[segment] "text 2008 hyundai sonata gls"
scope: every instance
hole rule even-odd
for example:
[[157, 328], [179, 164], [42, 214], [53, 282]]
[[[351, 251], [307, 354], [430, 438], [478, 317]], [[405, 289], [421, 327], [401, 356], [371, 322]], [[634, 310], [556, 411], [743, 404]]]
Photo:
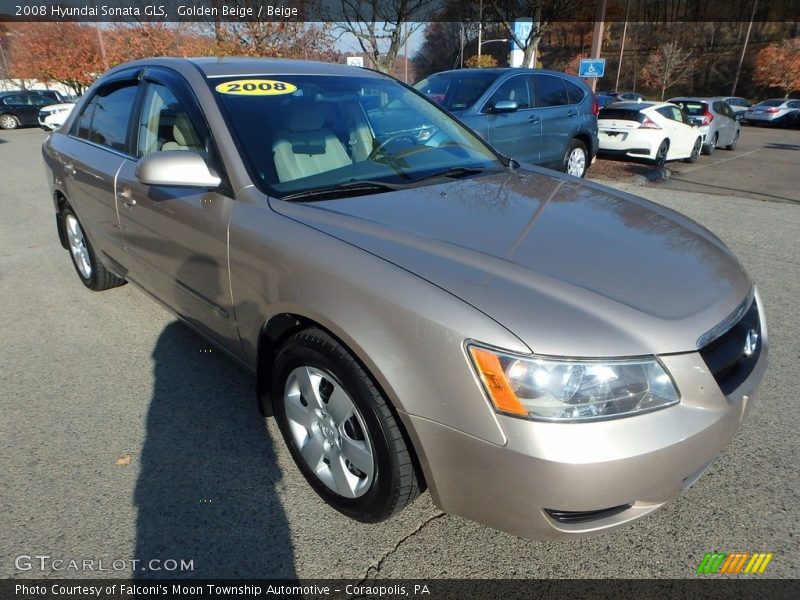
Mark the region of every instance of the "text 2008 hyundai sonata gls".
[[691, 485], [736, 431], [767, 366], [767, 332], [759, 294], [735, 257], [714, 235], [685, 217], [648, 201], [556, 172], [520, 165], [502, 156], [429, 100], [389, 77], [364, 70], [311, 62], [228, 59], [158, 59], [119, 66], [96, 82], [65, 123], [43, 146], [61, 240], [85, 286], [95, 291], [134, 281], [255, 374], [261, 410], [276, 418], [293, 457], [312, 488], [334, 508], [360, 521], [380, 521], [406, 506], [426, 486], [443, 510], [531, 538], [577, 537], [605, 531], [653, 511]]

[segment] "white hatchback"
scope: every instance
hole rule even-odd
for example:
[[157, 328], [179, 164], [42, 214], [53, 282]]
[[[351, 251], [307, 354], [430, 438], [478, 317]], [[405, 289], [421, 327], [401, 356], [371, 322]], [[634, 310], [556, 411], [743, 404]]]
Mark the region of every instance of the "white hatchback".
[[702, 134], [698, 127], [692, 124], [689, 118], [682, 109], [670, 103], [656, 102], [616, 102], [601, 108], [598, 118], [599, 140], [599, 154], [619, 154], [651, 160], [658, 166], [663, 166], [665, 162], [680, 159], [690, 162], [696, 161], [702, 146]]

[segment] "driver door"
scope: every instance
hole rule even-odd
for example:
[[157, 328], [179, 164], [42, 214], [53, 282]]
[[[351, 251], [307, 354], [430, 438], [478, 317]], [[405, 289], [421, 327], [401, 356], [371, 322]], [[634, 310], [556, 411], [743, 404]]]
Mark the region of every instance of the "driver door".
[[[227, 231], [234, 200], [223, 191], [181, 186], [153, 186], [142, 183], [136, 177], [136, 160], [127, 160], [118, 174], [116, 187], [121, 227], [132, 278], [193, 325], [239, 355], [241, 350], [233, 312], [228, 274]], [[175, 76], [156, 77], [148, 71], [142, 97], [135, 137], [137, 159], [152, 153], [171, 150], [199, 153], [212, 168], [218, 170], [210, 134], [192, 96]]]

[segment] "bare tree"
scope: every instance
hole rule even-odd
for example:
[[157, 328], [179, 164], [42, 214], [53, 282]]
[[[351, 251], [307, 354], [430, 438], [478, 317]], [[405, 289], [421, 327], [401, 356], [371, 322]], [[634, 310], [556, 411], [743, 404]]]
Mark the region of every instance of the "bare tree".
[[388, 73], [392, 71], [399, 52], [411, 35], [424, 24], [425, 18], [438, 4], [437, 0], [341, 0], [341, 16], [344, 20], [336, 23], [334, 27], [343, 33], [348, 33], [354, 36], [363, 52], [368, 56], [375, 69]]
[[[534, 62], [540, 41], [552, 23], [560, 20], [565, 21], [572, 17], [580, 7], [574, 0], [524, 0], [500, 2], [496, 0], [491, 0], [490, 6], [495, 18], [508, 30], [508, 34], [518, 48], [523, 49], [523, 60], [522, 65], [526, 67], [535, 67]], [[515, 33], [513, 25], [513, 17], [518, 17], [522, 13], [532, 20], [532, 26], [527, 36], [523, 38]], [[587, 17], [587, 21], [592, 19]]]
[[695, 70], [697, 65], [695, 60], [691, 58], [692, 51], [683, 49], [677, 42], [671, 42], [660, 45], [650, 56], [640, 72], [640, 78], [646, 87], [660, 89], [662, 101], [668, 88], [688, 82]]

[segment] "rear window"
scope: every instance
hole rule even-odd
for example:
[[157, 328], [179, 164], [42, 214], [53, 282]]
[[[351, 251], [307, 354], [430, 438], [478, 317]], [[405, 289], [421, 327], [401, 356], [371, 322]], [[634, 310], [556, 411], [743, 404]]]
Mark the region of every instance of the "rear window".
[[644, 116], [641, 112], [633, 110], [617, 108], [602, 108], [599, 113], [598, 118], [600, 120], [615, 120], [619, 121], [622, 120], [633, 121], [641, 123], [644, 121]]
[[781, 106], [784, 102], [784, 100], [780, 100], [776, 99], [777, 100], [766, 100], [759, 103], [760, 106], [764, 106], [773, 107]]
[[672, 103], [676, 105], [681, 107], [689, 116], [703, 116], [707, 109], [707, 104], [702, 102], [692, 101], [672, 101]]

